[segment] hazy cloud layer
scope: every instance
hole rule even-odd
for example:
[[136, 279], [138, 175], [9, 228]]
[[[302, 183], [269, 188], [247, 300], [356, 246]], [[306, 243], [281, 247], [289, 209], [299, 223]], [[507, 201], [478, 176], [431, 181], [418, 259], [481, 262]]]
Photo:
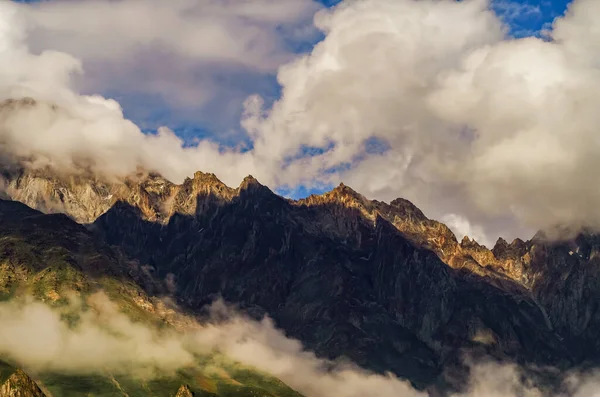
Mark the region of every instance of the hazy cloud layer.
[[157, 371], [169, 374], [179, 368], [195, 364], [193, 355], [184, 348], [181, 336], [170, 333], [160, 333], [140, 323], [134, 323], [125, 315], [119, 312], [119, 308], [102, 293], [96, 293], [87, 300], [91, 310], [81, 310], [81, 301], [73, 298], [69, 312], [79, 314], [80, 318], [76, 326], [71, 328], [64, 319], [61, 311], [52, 309], [45, 304], [28, 299], [23, 302], [0, 302], [0, 356], [8, 357], [29, 369], [37, 371], [54, 371], [70, 373], [98, 373], [104, 371], [119, 373], [131, 373], [142, 376], [151, 376]]
[[344, 397], [389, 396], [422, 396], [406, 383], [392, 376], [378, 376], [351, 366], [334, 367], [332, 371], [327, 370], [332, 364], [316, 358], [314, 354], [304, 351], [300, 342], [285, 337], [268, 318], [259, 323], [238, 314], [220, 302], [213, 304], [212, 311], [220, 320], [218, 325], [199, 326], [179, 333], [158, 331], [148, 326], [134, 322], [120, 312], [118, 306], [111, 302], [104, 293], [99, 292], [91, 296], [87, 301], [92, 309], [82, 311], [79, 299], [72, 299], [70, 312], [82, 315], [76, 326], [70, 327], [61, 315], [62, 311], [32, 300], [0, 303], [0, 357], [9, 358], [30, 371], [51, 371], [70, 374], [88, 374], [99, 373], [128, 374], [142, 377], [167, 376], [177, 370], [197, 366], [194, 355], [219, 351], [229, 358], [270, 373], [309, 397], [327, 397], [333, 395]]
[[[350, 364], [337, 364], [319, 359], [312, 353], [304, 350], [300, 342], [288, 338], [273, 326], [273, 322], [267, 318], [260, 322], [249, 319], [219, 301], [211, 306], [214, 323], [194, 326], [186, 332], [160, 332], [143, 324], [134, 322], [119, 312], [119, 308], [100, 291], [88, 299], [89, 309], [81, 311], [81, 302], [74, 298], [70, 305], [71, 313], [81, 313], [81, 320], [73, 328], [67, 325], [59, 310], [32, 300], [0, 303], [0, 357], [16, 360], [28, 370], [41, 371], [49, 370], [69, 374], [113, 373], [147, 377], [164, 376], [176, 370], [195, 366], [194, 355], [219, 351], [229, 358], [271, 374], [308, 397], [424, 397], [428, 394], [413, 390], [408, 383], [390, 374], [384, 376], [371, 373]], [[465, 393], [453, 397], [541, 397], [545, 395], [528, 381], [517, 366], [482, 362], [472, 365], [472, 375]], [[568, 392], [559, 396], [594, 397], [598, 383], [596, 375], [574, 375], [567, 377], [565, 388]]]
[[[35, 157], [36, 162], [66, 165], [87, 160], [109, 173], [127, 173], [140, 166], [157, 170], [177, 182], [197, 169], [216, 173], [228, 184], [236, 185], [249, 172], [271, 187], [345, 182], [371, 198], [390, 200], [399, 196], [410, 199], [436, 219], [453, 214], [488, 242], [498, 235], [529, 237], [533, 230], [557, 223], [600, 225], [600, 214], [595, 210], [600, 194], [597, 172], [600, 146], [596, 131], [600, 116], [594, 107], [600, 98], [599, 58], [600, 38], [593, 16], [600, 15], [599, 2], [592, 0], [575, 0], [565, 18], [556, 20], [548, 42], [536, 38], [506, 39], [504, 27], [484, 0], [446, 1], [421, 0], [346, 0], [334, 9], [317, 11], [314, 23], [327, 37], [310, 52], [280, 67], [277, 73], [283, 96], [271, 107], [265, 108], [259, 95], [247, 98], [242, 123], [252, 144], [251, 150], [221, 148], [205, 139], [195, 147], [182, 148], [182, 142], [166, 128], [156, 136], [146, 136], [123, 117], [119, 104], [102, 98], [76, 95], [70, 76], [81, 72], [86, 58], [105, 62], [128, 57], [132, 48], [154, 48], [195, 57], [196, 61], [233, 60], [247, 68], [270, 71], [287, 56], [273, 30], [253, 35], [255, 46], [244, 42], [228, 43], [232, 37], [254, 31], [253, 24], [274, 27], [283, 21], [293, 25], [315, 9], [301, 2], [291, 13], [266, 1], [252, 2], [250, 9], [232, 1], [203, 3], [205, 11], [220, 17], [197, 31], [186, 18], [202, 17], [204, 11], [193, 8], [199, 2], [178, 0], [160, 14], [182, 23], [181, 30], [166, 29], [158, 38], [153, 34], [154, 14], [137, 2], [105, 3], [86, 1], [76, 6], [59, 1], [33, 10], [6, 2], [0, 5], [0, 57], [9, 61], [0, 65], [0, 97], [29, 95], [61, 105], [58, 111], [46, 106], [15, 112], [1, 112], [3, 145], [12, 152]], [[84, 63], [64, 52], [45, 52], [34, 56], [25, 45], [54, 46], [60, 41], [62, 49], [84, 59]], [[148, 13], [148, 18], [128, 30], [119, 21]], [[110, 15], [87, 24], [89, 7], [96, 7], [101, 15]], [[139, 89], [161, 83], [144, 73]], [[77, 31], [83, 34], [73, 42], [56, 38]], [[91, 52], [79, 42], [87, 38], [99, 48]], [[240, 18], [251, 23], [232, 30], [229, 26]], [[117, 37], [123, 37], [113, 52], [106, 50]], [[46, 43], [38, 32], [50, 32]], [[218, 36], [220, 46], [209, 44]], [[223, 28], [233, 36], [222, 37]], [[157, 88], [170, 97], [169, 89]], [[379, 142], [374, 151], [369, 143]]]

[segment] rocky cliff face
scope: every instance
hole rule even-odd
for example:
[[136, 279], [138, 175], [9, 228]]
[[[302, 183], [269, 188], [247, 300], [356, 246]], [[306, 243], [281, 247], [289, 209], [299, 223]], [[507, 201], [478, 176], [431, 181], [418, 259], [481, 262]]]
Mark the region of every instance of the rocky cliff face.
[[[216, 178], [215, 174], [196, 173], [193, 178], [188, 178], [180, 185], [176, 185], [155, 174], [142, 173], [118, 180], [99, 177], [85, 173], [75, 174], [62, 174], [49, 169], [30, 169], [19, 168], [4, 171], [4, 192], [6, 197], [47, 213], [65, 213], [81, 224], [91, 223], [121, 201], [136, 207], [144, 220], [165, 224], [176, 214], [193, 216], [206, 211], [214, 204], [229, 202], [250, 185], [259, 183], [250, 176], [236, 189], [229, 188]], [[529, 264], [530, 259], [524, 242], [518, 239], [509, 245], [500, 238], [495, 249], [490, 250], [466, 238], [460, 244], [446, 225], [428, 218], [409, 201], [399, 198], [389, 204], [369, 200], [342, 184], [330, 192], [291, 203], [296, 206], [318, 209], [318, 226], [331, 235], [346, 239], [354, 234], [357, 224], [355, 220], [345, 218], [349, 209], [355, 211], [362, 221], [373, 223], [378, 216], [393, 224], [404, 236], [417, 245], [434, 251], [446, 263], [454, 268], [466, 268], [478, 275], [508, 278], [526, 285], [528, 273], [523, 269]]]
[[567, 367], [600, 358], [600, 344], [595, 336], [600, 332], [600, 291], [600, 238], [586, 231], [567, 241], [551, 242], [540, 235], [529, 241], [516, 240], [509, 244], [501, 238], [491, 250], [467, 238], [459, 242], [445, 225], [427, 218], [415, 205], [401, 198], [388, 204], [369, 200], [343, 184], [325, 194], [297, 201], [281, 198], [250, 176], [236, 189], [228, 188], [212, 174], [197, 173], [178, 186], [156, 175], [141, 174], [122, 181], [106, 181], [80, 176], [60, 176], [47, 171], [22, 171], [5, 174], [8, 197], [48, 212], [60, 211], [89, 226], [100, 240], [117, 247], [140, 263], [152, 267], [154, 276], [166, 280], [181, 303], [196, 311], [219, 295], [257, 317], [267, 313], [291, 336], [298, 338], [320, 355], [331, 358], [346, 356], [359, 364], [378, 371], [390, 370], [424, 387], [440, 380], [439, 374], [465, 350], [528, 363]]
[[0, 397], [47, 397], [38, 386], [26, 373], [19, 369], [16, 369], [0, 386]]
[[194, 394], [187, 385], [182, 385], [177, 392], [175, 396], [176, 397], [194, 397]]

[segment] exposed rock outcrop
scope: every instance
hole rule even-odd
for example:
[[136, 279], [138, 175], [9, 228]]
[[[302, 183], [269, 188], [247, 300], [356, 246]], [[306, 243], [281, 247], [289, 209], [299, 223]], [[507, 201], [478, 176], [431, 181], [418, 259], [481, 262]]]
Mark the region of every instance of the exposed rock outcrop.
[[193, 393], [187, 385], [182, 385], [177, 392], [175, 396], [176, 397], [194, 397], [195, 394]]
[[38, 386], [26, 373], [19, 369], [18, 368], [0, 387], [0, 397], [47, 397]]

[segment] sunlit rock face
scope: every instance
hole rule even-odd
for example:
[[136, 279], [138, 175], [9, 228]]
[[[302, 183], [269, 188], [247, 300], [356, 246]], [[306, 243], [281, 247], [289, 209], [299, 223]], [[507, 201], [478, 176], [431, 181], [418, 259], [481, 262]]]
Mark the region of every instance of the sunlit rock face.
[[0, 397], [47, 397], [38, 386], [26, 373], [19, 369], [16, 369], [0, 386]]
[[182, 385], [175, 395], [175, 397], [194, 397], [194, 395], [188, 386], [184, 385]]
[[64, 212], [93, 231], [99, 240], [123, 250], [128, 256], [152, 268], [153, 276], [170, 281], [177, 299], [190, 310], [198, 310], [220, 296], [256, 317], [269, 314], [279, 327], [322, 356], [332, 358], [346, 356], [358, 364], [377, 371], [391, 371], [423, 387], [438, 381], [441, 373], [465, 351], [536, 364], [568, 367], [600, 357], [600, 345], [595, 337], [600, 331], [600, 317], [596, 311], [600, 294], [598, 258], [600, 239], [585, 231], [567, 240], [550, 240], [542, 234], [527, 242], [518, 239], [510, 243], [500, 239], [491, 250], [466, 237], [460, 243], [446, 225], [426, 217], [414, 204], [400, 198], [389, 203], [371, 201], [343, 184], [327, 193], [296, 201], [279, 197], [249, 175], [237, 189], [225, 186], [215, 175], [198, 172], [178, 186], [155, 174], [141, 172], [128, 178], [109, 179], [81, 174], [68, 176], [50, 171], [22, 169], [5, 173], [5, 195], [46, 212]]

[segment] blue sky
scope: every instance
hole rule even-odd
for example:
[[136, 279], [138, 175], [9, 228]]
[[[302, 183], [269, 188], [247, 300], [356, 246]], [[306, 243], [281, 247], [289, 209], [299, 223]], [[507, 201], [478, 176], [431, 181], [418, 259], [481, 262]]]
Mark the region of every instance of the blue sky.
[[515, 37], [540, 36], [542, 30], [549, 28], [553, 20], [557, 17], [563, 15], [571, 0], [526, 0], [516, 1], [496, 0], [492, 2], [492, 7], [510, 28], [511, 34]]
[[[571, 0], [517, 0], [513, 1], [503, 0], [492, 0], [492, 7], [503, 20], [509, 25], [512, 35], [517, 37], [532, 36], [538, 36], [544, 27], [551, 22], [558, 16], [563, 15]], [[319, 2], [328, 7], [333, 6], [341, 2], [341, 0], [319, 0]]]

